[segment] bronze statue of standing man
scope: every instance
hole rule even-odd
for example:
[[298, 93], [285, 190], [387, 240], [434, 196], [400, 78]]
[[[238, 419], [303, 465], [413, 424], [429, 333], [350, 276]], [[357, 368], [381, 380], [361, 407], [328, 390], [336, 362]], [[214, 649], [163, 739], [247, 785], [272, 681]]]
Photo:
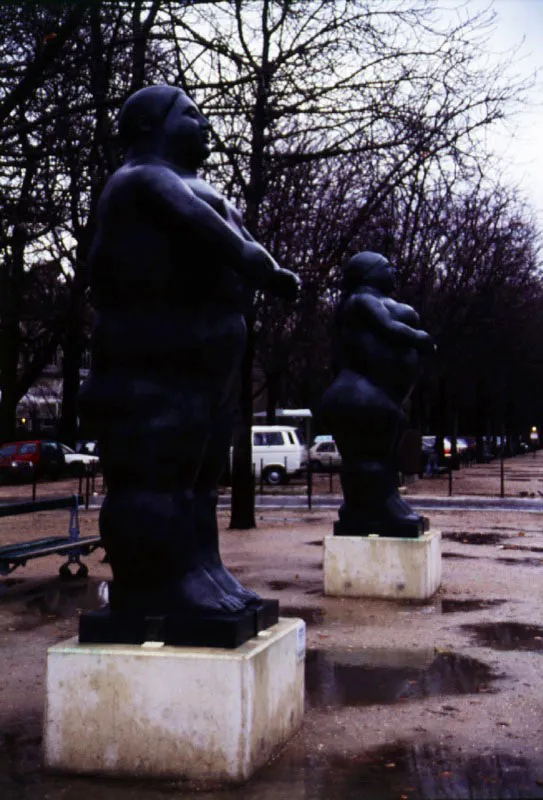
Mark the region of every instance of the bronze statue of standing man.
[[201, 615], [238, 613], [260, 599], [244, 587], [223, 567], [219, 554], [216, 514], [217, 484], [227, 461], [237, 401], [238, 375], [246, 338], [243, 306], [248, 286], [270, 291], [285, 298], [295, 297], [300, 281], [291, 271], [280, 269], [269, 254], [249, 234], [236, 207], [196, 173], [210, 154], [210, 124], [186, 93], [172, 86], [155, 86], [141, 90], [130, 97], [121, 110], [119, 132], [126, 155], [124, 165], [110, 178], [100, 199], [97, 232], [90, 255], [92, 297], [97, 314], [93, 337], [91, 374], [81, 390], [81, 414], [98, 439], [102, 469], [109, 489], [100, 515], [100, 531], [114, 575], [109, 598], [112, 613], [147, 615], [173, 614]]

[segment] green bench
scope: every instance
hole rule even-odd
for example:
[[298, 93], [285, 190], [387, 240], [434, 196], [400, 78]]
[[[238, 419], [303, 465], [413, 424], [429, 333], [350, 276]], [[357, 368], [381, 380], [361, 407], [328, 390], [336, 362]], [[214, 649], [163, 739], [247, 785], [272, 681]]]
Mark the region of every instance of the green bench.
[[82, 555], [88, 555], [102, 545], [100, 535], [81, 537], [79, 528], [78, 509], [82, 499], [78, 493], [70, 496], [6, 504], [0, 504], [0, 518], [44, 511], [63, 509], [71, 509], [67, 536], [52, 536], [0, 547], [0, 575], [8, 575], [18, 567], [23, 566], [30, 560], [55, 554], [67, 556], [67, 560], [58, 570], [61, 577], [72, 577], [72, 565], [77, 565], [77, 577], [86, 577], [89, 569], [80, 560]]

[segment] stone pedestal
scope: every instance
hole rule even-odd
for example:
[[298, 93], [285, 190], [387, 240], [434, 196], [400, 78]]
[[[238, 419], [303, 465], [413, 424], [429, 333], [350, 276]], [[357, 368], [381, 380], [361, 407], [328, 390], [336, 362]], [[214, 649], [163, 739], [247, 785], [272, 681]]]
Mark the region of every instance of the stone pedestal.
[[373, 536], [327, 536], [324, 541], [324, 591], [325, 595], [398, 599], [427, 599], [435, 593], [441, 583], [441, 532], [430, 530], [419, 538], [400, 538]]
[[172, 647], [150, 642], [139, 645], [100, 645], [78, 644], [76, 638], [48, 649], [44, 745], [45, 768], [62, 772], [116, 776], [191, 779], [197, 781], [244, 781], [259, 767], [302, 725], [304, 688], [305, 622], [295, 619], [280, 619], [278, 623], [234, 650], [200, 647]]

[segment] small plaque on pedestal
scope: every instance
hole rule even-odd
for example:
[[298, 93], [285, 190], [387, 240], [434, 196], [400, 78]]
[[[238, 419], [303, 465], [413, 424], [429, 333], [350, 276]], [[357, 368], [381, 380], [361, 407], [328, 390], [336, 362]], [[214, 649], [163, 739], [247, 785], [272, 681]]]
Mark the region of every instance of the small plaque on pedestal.
[[297, 619], [280, 619], [278, 623], [233, 650], [205, 647], [169, 647], [152, 641], [139, 645], [90, 645], [77, 643], [76, 638], [48, 649], [44, 743], [46, 768], [61, 772], [102, 775], [234, 782], [243, 781], [270, 758], [302, 724], [304, 699], [304, 654], [299, 651], [306, 623]]
[[398, 599], [429, 599], [437, 590], [441, 581], [441, 533], [432, 529], [417, 538], [407, 538], [376, 536], [327, 536], [324, 541], [324, 591], [326, 595], [350, 597], [368, 597]]

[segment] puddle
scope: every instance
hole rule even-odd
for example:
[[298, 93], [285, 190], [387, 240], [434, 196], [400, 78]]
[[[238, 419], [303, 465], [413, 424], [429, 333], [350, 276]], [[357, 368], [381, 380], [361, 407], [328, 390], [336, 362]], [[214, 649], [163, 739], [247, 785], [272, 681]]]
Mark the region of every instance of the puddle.
[[108, 581], [80, 580], [67, 581], [56, 580], [31, 591], [22, 596], [17, 596], [13, 603], [5, 606], [14, 612], [13, 628], [17, 631], [32, 630], [56, 619], [68, 619], [77, 616], [81, 611], [96, 610], [107, 604], [108, 600]]
[[532, 552], [543, 553], [543, 547], [532, 546], [512, 544], [507, 544], [503, 545], [503, 550], [523, 551]]
[[497, 623], [486, 623], [462, 625], [461, 628], [471, 634], [477, 644], [497, 650], [509, 651], [515, 650], [543, 652], [543, 627], [515, 622], [501, 622]]
[[268, 587], [273, 590], [278, 591], [286, 589], [295, 585], [291, 582], [277, 580], [273, 580], [268, 582]]
[[501, 543], [507, 537], [503, 534], [499, 534], [472, 532], [446, 532], [441, 534], [443, 539], [465, 544], [480, 545], [493, 545]]
[[288, 617], [295, 617], [302, 618], [308, 627], [309, 626], [321, 624], [324, 620], [324, 612], [321, 608], [310, 606], [292, 606], [286, 607], [282, 605], [281, 608], [281, 616]]
[[528, 566], [532, 566], [539, 567], [543, 565], [543, 559], [534, 557], [523, 557], [519, 558], [507, 557], [500, 557], [496, 559], [496, 561], [503, 564], [514, 565]]
[[505, 599], [494, 599], [490, 600], [470, 599], [464, 600], [443, 598], [441, 601], [441, 612], [444, 613], [467, 612], [491, 608], [502, 605], [507, 602]]
[[447, 559], [476, 559], [479, 557], [472, 555], [458, 553], [442, 552], [442, 558]]
[[425, 744], [399, 743], [363, 753], [350, 758], [342, 756], [331, 758], [320, 774], [321, 785], [329, 788], [314, 797], [337, 797], [343, 800], [358, 800], [377, 797], [381, 800], [433, 800], [440, 798], [543, 798], [541, 770], [524, 758], [502, 753], [483, 754], [469, 756], [445, 746]]
[[400, 650], [380, 648], [363, 649], [342, 651], [308, 650], [306, 660], [306, 694], [309, 705], [314, 707], [333, 706], [365, 706], [377, 704], [387, 704], [440, 695], [456, 695], [488, 691], [490, 683], [498, 677], [489, 666], [478, 660], [450, 652], [436, 653], [434, 649], [412, 650]]
[[540, 766], [523, 757], [503, 752], [472, 754], [462, 753], [460, 748], [434, 743], [419, 743], [404, 741], [350, 755], [322, 752], [297, 755], [288, 747], [240, 788], [222, 787], [219, 791], [199, 790], [188, 782], [92, 779], [45, 775], [40, 768], [41, 748], [40, 736], [0, 736], [0, 797], [27, 800], [46, 797], [50, 800], [67, 800], [83, 797], [87, 800], [132, 800], [139, 797], [148, 800], [162, 800], [166, 797], [185, 797], [189, 800], [344, 800], [432, 800], [450, 798], [506, 798], [513, 800], [528, 798], [543, 798], [543, 771]]

